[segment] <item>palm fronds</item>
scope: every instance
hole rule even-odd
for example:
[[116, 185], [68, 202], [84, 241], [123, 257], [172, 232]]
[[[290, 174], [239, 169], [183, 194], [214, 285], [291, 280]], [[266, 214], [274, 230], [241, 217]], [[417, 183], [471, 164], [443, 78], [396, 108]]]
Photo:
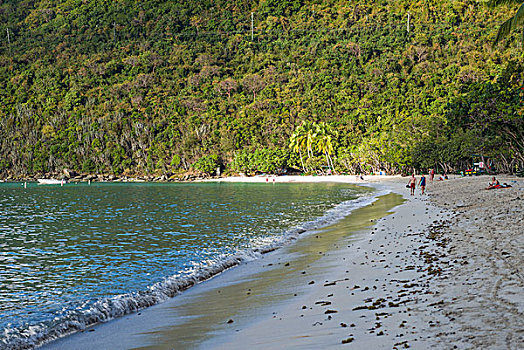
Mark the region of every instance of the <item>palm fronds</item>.
[[504, 4], [512, 4], [516, 3], [521, 4], [515, 15], [507, 20], [500, 26], [493, 43], [493, 47], [494, 46], [501, 42], [503, 38], [507, 37], [511, 32], [524, 24], [524, 2], [521, 0], [492, 0], [488, 2], [488, 6], [493, 7], [498, 6]]

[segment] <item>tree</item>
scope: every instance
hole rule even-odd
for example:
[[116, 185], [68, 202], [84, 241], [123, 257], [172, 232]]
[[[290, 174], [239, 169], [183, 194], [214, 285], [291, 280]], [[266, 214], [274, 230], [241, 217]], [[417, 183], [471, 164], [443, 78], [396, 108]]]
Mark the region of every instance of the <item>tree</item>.
[[253, 95], [253, 102], [255, 102], [256, 98], [256, 94], [260, 91], [264, 89], [265, 85], [266, 85], [263, 79], [257, 74], [248, 74], [242, 81], [242, 86], [247, 90]]
[[290, 147], [295, 153], [299, 153], [300, 158], [303, 171], [307, 171], [309, 170], [304, 164], [302, 155], [302, 151], [306, 151], [308, 160], [313, 157], [313, 152], [314, 146], [316, 139], [316, 124], [313, 122], [303, 121], [301, 125], [297, 127], [295, 131], [292, 135], [290, 139]]
[[292, 151], [299, 154], [303, 172], [307, 171], [307, 170], [304, 164], [302, 154], [302, 150], [306, 149], [306, 143], [307, 143], [303, 125], [297, 127], [290, 139], [290, 147]]
[[496, 36], [494, 40], [493, 45], [495, 45], [501, 42], [503, 38], [507, 37], [511, 32], [515, 30], [519, 27], [523, 26], [524, 22], [524, 2], [520, 0], [490, 0], [487, 5], [491, 7], [496, 7], [505, 4], [521, 4], [516, 14], [508, 19], [500, 26]]
[[308, 160], [314, 157], [316, 152], [318, 152], [324, 155], [326, 159], [327, 166], [333, 170], [334, 166], [331, 156], [334, 152], [334, 140], [337, 136], [337, 132], [332, 129], [332, 127], [324, 122], [316, 123], [314, 122], [304, 121], [301, 125], [296, 128], [290, 139], [290, 147], [295, 153], [299, 153], [303, 170], [306, 171], [310, 170], [303, 164], [302, 151], [306, 151], [307, 153]]
[[238, 85], [237, 81], [229, 77], [224, 80], [220, 81], [217, 86], [218, 91], [224, 91], [227, 93], [228, 99], [231, 97], [231, 92], [236, 90], [238, 86]]
[[331, 156], [334, 152], [334, 138], [336, 138], [337, 134], [332, 128], [332, 127], [324, 122], [320, 122], [319, 124], [316, 124], [316, 139], [317, 137], [316, 146], [317, 150], [325, 156], [328, 167], [332, 170], [334, 169], [334, 165]]
[[308, 154], [308, 158], [314, 157], [313, 156], [313, 147], [316, 140], [316, 124], [313, 122], [304, 121], [302, 125], [303, 126], [306, 140], [306, 149]]
[[209, 154], [211, 155], [202, 156], [198, 161], [193, 164], [193, 167], [199, 171], [210, 175], [214, 173], [220, 165], [219, 157], [215, 154]]

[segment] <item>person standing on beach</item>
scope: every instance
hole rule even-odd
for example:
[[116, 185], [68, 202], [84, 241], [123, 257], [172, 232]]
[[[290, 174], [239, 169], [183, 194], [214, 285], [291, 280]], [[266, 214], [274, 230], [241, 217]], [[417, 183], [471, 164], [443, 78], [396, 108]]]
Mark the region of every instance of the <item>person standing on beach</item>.
[[413, 196], [415, 194], [416, 182], [415, 174], [413, 174], [410, 179], [408, 183], [409, 187], [410, 187], [411, 195]]
[[430, 181], [433, 182], [434, 177], [435, 173], [434, 169], [430, 169], [430, 174], [429, 172], [430, 176]]
[[419, 182], [419, 185], [421, 189], [421, 195], [424, 195], [425, 191], [426, 183], [426, 179], [424, 175], [425, 174], [422, 174]]

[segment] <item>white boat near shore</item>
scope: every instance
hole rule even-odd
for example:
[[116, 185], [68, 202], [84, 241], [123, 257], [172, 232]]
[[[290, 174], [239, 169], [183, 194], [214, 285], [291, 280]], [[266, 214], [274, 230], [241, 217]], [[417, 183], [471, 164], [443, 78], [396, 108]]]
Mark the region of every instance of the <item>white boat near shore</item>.
[[68, 182], [66, 180], [50, 179], [37, 179], [39, 185], [62, 185], [66, 183]]

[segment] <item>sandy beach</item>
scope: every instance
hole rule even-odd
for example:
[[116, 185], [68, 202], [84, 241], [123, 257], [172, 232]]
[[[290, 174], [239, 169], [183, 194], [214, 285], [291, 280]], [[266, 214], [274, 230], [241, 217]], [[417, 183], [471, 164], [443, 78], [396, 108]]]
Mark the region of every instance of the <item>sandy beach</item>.
[[354, 349], [453, 349], [520, 349], [524, 343], [524, 283], [522, 270], [524, 249], [524, 179], [500, 177], [500, 181], [512, 184], [511, 189], [485, 190], [489, 177], [457, 178], [428, 184], [428, 194], [411, 196], [405, 186], [407, 178], [378, 176], [357, 180], [354, 176], [304, 177], [288, 177], [229, 178], [223, 181], [294, 182], [350, 182], [388, 188], [393, 192], [381, 197], [372, 205], [356, 210], [337, 224], [308, 234], [290, 245], [226, 272], [194, 287], [166, 302], [111, 322], [105, 323], [46, 345], [43, 349], [309, 349], [348, 347]]

